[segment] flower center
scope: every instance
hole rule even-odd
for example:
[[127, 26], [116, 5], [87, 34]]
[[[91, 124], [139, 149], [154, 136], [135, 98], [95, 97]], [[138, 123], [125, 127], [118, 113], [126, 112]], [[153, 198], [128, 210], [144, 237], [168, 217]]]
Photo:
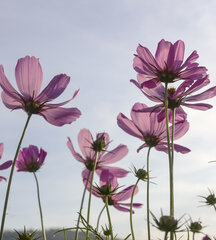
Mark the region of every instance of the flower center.
[[167, 89], [168, 93], [168, 108], [170, 109], [174, 109], [178, 107], [179, 107], [181, 102], [180, 103], [180, 98], [178, 98], [172, 99], [171, 97], [175, 94], [176, 90], [176, 89], [175, 87], [171, 87]]
[[156, 136], [151, 135], [147, 134], [149, 135], [144, 136], [145, 143], [150, 147], [154, 147], [154, 146], [158, 145], [159, 141], [159, 138]]
[[171, 71], [168, 71], [168, 70], [166, 67], [163, 72], [158, 71], [158, 72], [157, 74], [160, 81], [166, 83], [171, 83], [175, 81], [173, 80], [177, 77], [176, 74]]
[[88, 159], [86, 163], [85, 164], [86, 168], [90, 171], [93, 171], [94, 167], [94, 161], [92, 159]]
[[40, 167], [40, 165], [36, 162], [30, 162], [32, 163], [28, 163], [26, 166], [27, 171], [30, 172], [36, 172]]
[[26, 102], [25, 103], [25, 107], [24, 107], [26, 112], [29, 114], [38, 114], [40, 111], [42, 107], [39, 103], [34, 102], [32, 98], [31, 100], [30, 100]]
[[92, 149], [96, 152], [101, 152], [105, 150], [105, 138], [106, 137], [102, 136], [101, 137], [95, 140], [92, 144]]

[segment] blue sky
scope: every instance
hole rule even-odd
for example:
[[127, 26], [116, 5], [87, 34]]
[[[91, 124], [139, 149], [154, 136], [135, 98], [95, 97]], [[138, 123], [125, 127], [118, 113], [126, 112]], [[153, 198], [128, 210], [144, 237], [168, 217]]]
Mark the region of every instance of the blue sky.
[[[127, 145], [129, 149], [128, 155], [116, 165], [129, 169], [132, 163], [137, 167], [145, 166], [146, 150], [136, 153], [136, 149], [141, 145], [140, 141], [128, 135], [119, 128], [116, 123], [116, 117], [120, 111], [129, 117], [131, 106], [136, 102], [151, 104], [129, 80], [136, 77], [136, 73], [132, 68], [133, 56], [139, 43], [147, 47], [154, 53], [158, 42], [163, 38], [172, 42], [180, 39], [184, 41], [186, 46], [185, 56], [189, 55], [193, 50], [197, 50], [200, 57], [199, 63], [207, 67], [212, 87], [216, 84], [216, 74], [215, 70], [216, 62], [216, 33], [215, 29], [216, 21], [216, 2], [212, 0], [205, 1], [197, 0], [180, 1], [162, 0], [145, 1], [137, 0], [119, 0], [113, 1], [93, 0], [89, 1], [53, 0], [42, 1], [24, 0], [9, 0], [0, 2], [0, 62], [4, 67], [7, 77], [15, 87], [14, 69], [18, 58], [28, 55], [32, 55], [40, 58], [44, 76], [43, 88], [56, 74], [65, 73], [71, 77], [71, 82], [57, 102], [70, 98], [75, 90], [80, 88], [79, 94], [68, 106], [78, 107], [82, 113], [82, 117], [70, 125], [59, 128], [49, 124], [39, 116], [33, 116], [22, 145], [24, 147], [33, 144], [44, 148], [48, 153], [45, 164], [38, 174], [40, 184], [45, 227], [69, 227], [75, 224], [83, 187], [81, 177], [82, 165], [74, 159], [66, 145], [68, 135], [78, 151], [77, 136], [81, 128], [88, 128], [94, 136], [98, 132], [107, 131], [113, 140], [109, 148], [111, 150], [121, 143]], [[184, 214], [190, 215], [193, 220], [201, 220], [206, 227], [204, 231], [213, 235], [216, 222], [213, 209], [202, 207], [198, 195], [208, 195], [208, 188], [215, 191], [215, 177], [216, 165], [207, 161], [216, 160], [214, 137], [216, 133], [215, 122], [216, 112], [214, 108], [206, 112], [187, 109], [190, 126], [189, 132], [178, 142], [188, 147], [193, 151], [186, 155], [176, 154], [175, 165], [175, 180], [176, 218], [180, 217]], [[31, 174], [15, 172], [5, 225], [7, 229], [22, 229], [24, 225], [28, 228], [35, 228], [40, 229], [40, 225], [34, 178]], [[151, 210], [159, 217], [161, 207], [168, 215], [169, 192], [168, 187], [168, 162], [166, 154], [160, 153], [153, 150], [151, 156], [151, 169], [156, 185], [152, 185], [151, 194]], [[12, 112], [0, 103], [1, 116], [0, 121], [1, 140], [6, 145], [2, 160], [12, 159], [26, 119], [26, 113], [20, 110]], [[145, 200], [145, 184], [140, 184], [140, 193], [135, 197], [135, 201], [144, 203], [144, 207], [136, 211], [134, 217], [135, 231], [138, 240], [141, 240], [146, 233]], [[125, 229], [129, 229], [129, 221], [121, 221], [129, 216], [112, 208], [114, 230], [123, 238]], [[103, 202], [99, 199], [93, 198], [93, 205], [92, 216], [97, 216], [99, 209], [103, 207]], [[6, 188], [6, 183], [0, 183], [0, 206], [2, 210]], [[120, 184], [127, 186], [133, 184], [136, 180], [131, 173], [126, 179], [120, 181]], [[215, 99], [211, 99], [207, 102], [215, 105]], [[9, 171], [3, 171], [1, 175], [8, 176]], [[162, 236], [156, 230], [154, 236]], [[104, 214], [103, 223], [106, 219]]]

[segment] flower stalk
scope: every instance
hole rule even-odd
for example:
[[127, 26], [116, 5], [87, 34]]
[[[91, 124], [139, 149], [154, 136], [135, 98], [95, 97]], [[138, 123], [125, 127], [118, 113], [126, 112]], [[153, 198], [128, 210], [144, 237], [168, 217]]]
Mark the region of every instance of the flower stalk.
[[135, 190], [138, 184], [140, 179], [138, 178], [134, 186], [131, 197], [130, 208], [130, 221], [131, 235], [133, 240], [135, 240], [135, 237], [133, 229], [132, 214], [133, 201]]
[[108, 202], [108, 195], [106, 195], [105, 198], [105, 202], [107, 214], [108, 219], [109, 223], [109, 228], [111, 236], [111, 240], [114, 240], [112, 226], [111, 219], [109, 211]]
[[36, 182], [37, 192], [38, 203], [39, 207], [40, 215], [41, 223], [42, 231], [43, 239], [46, 240], [46, 236], [43, 220], [42, 208], [41, 205], [40, 198], [39, 185], [37, 177], [35, 172], [33, 172], [34, 177]]
[[22, 142], [28, 125], [32, 114], [29, 114], [23, 130], [21, 137], [19, 141], [15, 155], [13, 161], [11, 168], [10, 174], [8, 182], [6, 194], [5, 199], [3, 211], [1, 225], [0, 240], [3, 240], [3, 236], [4, 228], [5, 221], [7, 208], [9, 197], [10, 191], [13, 175], [16, 162], [17, 158]]
[[149, 159], [151, 147], [149, 147], [147, 155], [147, 171], [148, 175], [147, 182], [147, 222], [148, 236], [148, 240], [151, 240], [150, 224], [150, 185], [149, 170]]
[[[91, 200], [93, 185], [94, 173], [96, 169], [98, 157], [98, 153], [96, 150], [96, 154], [94, 164], [93, 169], [91, 173], [92, 173], [91, 178], [90, 187], [89, 196], [88, 205], [87, 218], [87, 222], [89, 225], [90, 215]], [[89, 236], [89, 232], [88, 228], [86, 232], [87, 236]]]

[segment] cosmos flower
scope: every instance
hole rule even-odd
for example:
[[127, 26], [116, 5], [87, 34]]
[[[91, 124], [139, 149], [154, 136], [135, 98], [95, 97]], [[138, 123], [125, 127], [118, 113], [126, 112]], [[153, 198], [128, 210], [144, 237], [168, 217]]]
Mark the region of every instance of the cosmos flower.
[[[131, 198], [134, 186], [135, 185], [132, 185], [120, 191], [118, 191], [119, 187], [117, 180], [117, 178], [108, 170], [104, 170], [101, 172], [100, 179], [100, 186], [95, 187], [94, 185], [93, 189], [92, 193], [96, 196], [102, 198], [104, 202], [104, 200], [106, 195], [108, 196], [108, 204], [114, 207], [120, 211], [126, 212], [130, 212], [130, 203], [125, 203], [123, 202]], [[143, 205], [139, 203], [133, 203], [133, 207], [138, 208], [139, 208]], [[138, 187], [137, 185], [134, 195], [138, 194]], [[88, 191], [90, 187], [90, 181], [87, 187]]]
[[29, 145], [29, 147], [23, 148], [23, 149], [19, 151], [18, 158], [16, 162], [17, 171], [31, 172], [35, 172], [40, 169], [40, 168], [43, 164], [46, 156], [47, 154], [41, 147], [39, 152], [39, 150], [38, 147], [33, 145]]
[[[127, 118], [124, 114], [120, 113], [117, 118], [117, 125], [121, 128], [126, 132], [131, 135], [138, 138], [145, 142], [136, 150], [139, 151], [145, 147], [155, 147], [156, 150], [161, 151], [168, 152], [167, 146], [166, 127], [166, 123], [165, 118], [162, 122], [158, 122], [158, 113], [146, 111], [147, 112], [137, 112], [136, 109], [144, 109], [148, 107], [144, 104], [140, 103], [135, 103], [131, 111], [131, 120]], [[174, 140], [176, 140], [183, 136], [187, 132], [189, 128], [189, 123], [185, 120], [179, 122], [175, 124], [174, 131]], [[187, 148], [177, 144], [174, 144], [174, 150], [178, 152], [184, 153], [188, 153], [190, 150]], [[170, 126], [170, 134], [172, 132]]]
[[201, 78], [205, 76], [207, 70], [205, 67], [201, 67], [195, 62], [198, 57], [197, 51], [193, 51], [191, 55], [183, 63], [184, 57], [185, 46], [183, 41], [179, 40], [173, 44], [163, 39], [158, 43], [158, 45], [155, 56], [154, 58], [151, 52], [145, 47], [139, 45], [137, 49], [137, 53], [134, 59], [133, 66], [139, 77], [143, 79], [143, 86], [150, 88], [154, 88], [161, 82], [168, 83], [172, 83], [180, 79], [185, 80], [193, 80]]
[[[4, 162], [4, 163], [0, 165], [0, 170], [4, 170], [8, 168], [12, 165], [12, 161], [8, 161]], [[2, 143], [0, 143], [0, 159], [1, 159], [3, 152], [4, 148], [4, 144]], [[2, 176], [0, 176], [0, 181], [5, 180], [6, 182], [6, 178]]]
[[[186, 114], [182, 107], [188, 107], [193, 109], [202, 110], [204, 111], [212, 108], [212, 105], [204, 103], [200, 103], [199, 101], [209, 99], [216, 96], [216, 88], [215, 86], [195, 95], [192, 95], [193, 93], [198, 91], [210, 83], [207, 75], [204, 78], [196, 80], [190, 80], [182, 82], [177, 88], [173, 87], [168, 88], [168, 106], [169, 118], [171, 122], [172, 109], [175, 109], [176, 113], [176, 121], [180, 121], [186, 119]], [[137, 111], [156, 111], [161, 113], [158, 116], [160, 122], [165, 118], [165, 107], [164, 103], [165, 97], [165, 88], [161, 82], [154, 88], [150, 89], [144, 86], [142, 78], [138, 78], [138, 82], [131, 80], [131, 82], [135, 84], [149, 100], [159, 103], [152, 107], [147, 109], [140, 109]]]
[[66, 108], [60, 107], [73, 99], [77, 94], [78, 90], [74, 93], [73, 97], [69, 100], [58, 104], [54, 104], [48, 103], [59, 96], [60, 96], [67, 86], [71, 78], [64, 74], [56, 75], [42, 92], [40, 92], [42, 84], [43, 79], [43, 75], [39, 59], [32, 57], [26, 56], [26, 57], [19, 59], [16, 66], [15, 71], [16, 82], [20, 93], [12, 86], [4, 74], [4, 70], [2, 65], [0, 65], [0, 86], [3, 88], [2, 97], [3, 102], [7, 108], [14, 110], [15, 109], [23, 109], [28, 115], [35, 114], [41, 115], [47, 121], [52, 124], [56, 126], [61, 126], [65, 124], [69, 124], [76, 120], [82, 113], [76, 108]]
[[[127, 155], [128, 151], [127, 146], [121, 144], [117, 147], [111, 151], [107, 151], [109, 143], [109, 135], [106, 133], [98, 133], [95, 141], [93, 138], [89, 130], [87, 129], [81, 129], [78, 135], [78, 143], [83, 156], [76, 152], [74, 149], [72, 142], [70, 138], [68, 138], [67, 145], [75, 159], [81, 162], [86, 166], [82, 173], [83, 179], [87, 179], [89, 172], [93, 170], [94, 163], [96, 154], [96, 149], [101, 146], [103, 147], [99, 153], [98, 151], [98, 156], [96, 168], [96, 172], [99, 176], [102, 170], [107, 169], [116, 177], [124, 177], [127, 175], [128, 171], [118, 167], [106, 166], [119, 161]], [[101, 142], [102, 139], [102, 144]]]

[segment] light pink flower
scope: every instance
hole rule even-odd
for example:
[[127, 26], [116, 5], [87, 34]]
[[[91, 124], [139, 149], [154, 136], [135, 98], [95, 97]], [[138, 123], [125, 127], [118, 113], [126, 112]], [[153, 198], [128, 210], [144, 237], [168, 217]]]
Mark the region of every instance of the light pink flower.
[[[124, 114], [120, 113], [117, 118], [117, 123], [119, 127], [129, 134], [140, 139], [145, 142], [138, 148], [137, 152], [138, 151], [145, 147], [155, 147], [156, 150], [161, 151], [168, 152], [167, 146], [166, 127], [166, 123], [165, 118], [162, 122], [158, 122], [158, 113], [148, 111], [148, 107], [144, 104], [140, 103], [136, 103], [132, 108], [131, 113], [131, 120], [127, 118]], [[175, 124], [174, 131], [174, 140], [176, 140], [183, 136], [187, 132], [189, 128], [189, 123], [185, 120], [179, 122]], [[188, 153], [190, 150], [187, 148], [177, 144], [174, 144], [174, 150], [178, 152], [184, 153]], [[146, 109], [146, 112], [138, 112], [137, 109]], [[171, 127], [170, 129], [170, 135], [171, 133]]]
[[158, 43], [158, 45], [155, 56], [154, 58], [151, 52], [145, 47], [139, 45], [137, 49], [137, 53], [135, 56], [133, 66], [139, 77], [143, 79], [143, 84], [145, 87], [152, 88], [156, 87], [160, 82], [171, 83], [181, 79], [184, 80], [192, 80], [199, 79], [205, 76], [207, 69], [204, 67], [199, 67], [196, 61], [198, 57], [197, 51], [193, 51], [191, 55], [183, 63], [184, 57], [185, 46], [183, 41], [179, 40], [173, 44], [163, 39]]
[[70, 100], [57, 104], [50, 104], [49, 102], [60, 96], [69, 83], [70, 79], [67, 75], [63, 74], [56, 75], [42, 92], [40, 92], [42, 84], [43, 79], [43, 75], [39, 59], [32, 57], [26, 56], [26, 57], [19, 59], [16, 66], [15, 71], [16, 82], [20, 93], [15, 89], [13, 87], [5, 76], [3, 67], [4, 66], [0, 65], [0, 85], [3, 90], [2, 95], [2, 99], [5, 106], [12, 110], [17, 109], [22, 109], [28, 113], [26, 114], [38, 114], [44, 117], [46, 121], [56, 126], [61, 126], [65, 124], [69, 124], [76, 120], [82, 113], [76, 108], [66, 108], [60, 107], [73, 99], [77, 94], [79, 90], [75, 91], [74, 95]]
[[40, 169], [40, 168], [43, 164], [46, 156], [47, 154], [41, 147], [39, 152], [39, 150], [38, 147], [33, 145], [29, 145], [29, 147], [24, 148], [18, 152], [18, 158], [16, 162], [17, 171], [31, 172], [35, 172]]
[[[101, 172], [100, 179], [100, 186], [96, 187], [94, 185], [92, 193], [96, 196], [102, 198], [104, 201], [104, 196], [103, 196], [97, 192], [100, 187], [105, 188], [103, 187], [107, 186], [112, 189], [109, 190], [113, 192], [112, 193], [108, 198], [108, 204], [114, 207], [120, 211], [126, 212], [130, 212], [130, 203], [125, 203], [123, 202], [131, 198], [134, 187], [134, 185], [132, 185], [120, 191], [118, 191], [119, 187], [117, 180], [117, 178], [108, 170], [104, 170]], [[133, 207], [138, 208], [139, 208], [143, 205], [139, 203], [133, 203]], [[135, 196], [138, 192], [138, 185], [135, 190], [134, 194]], [[88, 191], [90, 188], [90, 181], [87, 187]]]
[[75, 159], [81, 162], [85, 165], [85, 168], [82, 173], [83, 179], [86, 179], [90, 170], [91, 172], [93, 169], [95, 158], [95, 152], [93, 149], [93, 145], [98, 139], [100, 140], [102, 136], [104, 140], [104, 150], [98, 153], [98, 157], [96, 169], [96, 174], [100, 175], [102, 170], [107, 169], [115, 176], [118, 177], [123, 177], [127, 175], [128, 171], [125, 170], [121, 168], [117, 167], [107, 166], [120, 160], [127, 155], [128, 151], [128, 150], [127, 146], [121, 144], [113, 150], [109, 151], [106, 152], [109, 142], [109, 135], [106, 133], [98, 133], [96, 137], [96, 140], [94, 140], [89, 130], [87, 129], [81, 129], [78, 135], [78, 143], [83, 156], [82, 156], [74, 150], [74, 148], [70, 138], [68, 138], [67, 145]]
[[[173, 87], [168, 88], [168, 97], [169, 119], [171, 120], [172, 111], [169, 109], [175, 109], [176, 113], [176, 121], [180, 121], [186, 118], [186, 114], [182, 107], [188, 107], [193, 109], [202, 110], [207, 110], [213, 107], [212, 105], [204, 103], [200, 103], [199, 101], [205, 100], [216, 96], [216, 86], [212, 87], [203, 92], [199, 93], [195, 95], [190, 95], [206, 86], [210, 83], [208, 76], [204, 77], [204, 78], [196, 80], [191, 80], [183, 81], [176, 89]], [[154, 88], [150, 89], [143, 85], [143, 79], [138, 76], [138, 82], [134, 80], [130, 81], [135, 84], [149, 100], [160, 103], [148, 109], [141, 109], [138, 111], [155, 111], [160, 112], [158, 121], [162, 121], [165, 117], [165, 108], [164, 104], [165, 94], [165, 89], [162, 83], [160, 83]]]
[[[7, 161], [0, 165], [0, 170], [4, 170], [8, 168], [12, 165], [12, 161], [10, 160], [11, 161]], [[3, 152], [4, 148], [4, 144], [2, 143], [0, 143], [0, 159], [1, 159]], [[6, 178], [2, 176], [0, 176], [0, 181], [5, 180], [6, 182]]]

